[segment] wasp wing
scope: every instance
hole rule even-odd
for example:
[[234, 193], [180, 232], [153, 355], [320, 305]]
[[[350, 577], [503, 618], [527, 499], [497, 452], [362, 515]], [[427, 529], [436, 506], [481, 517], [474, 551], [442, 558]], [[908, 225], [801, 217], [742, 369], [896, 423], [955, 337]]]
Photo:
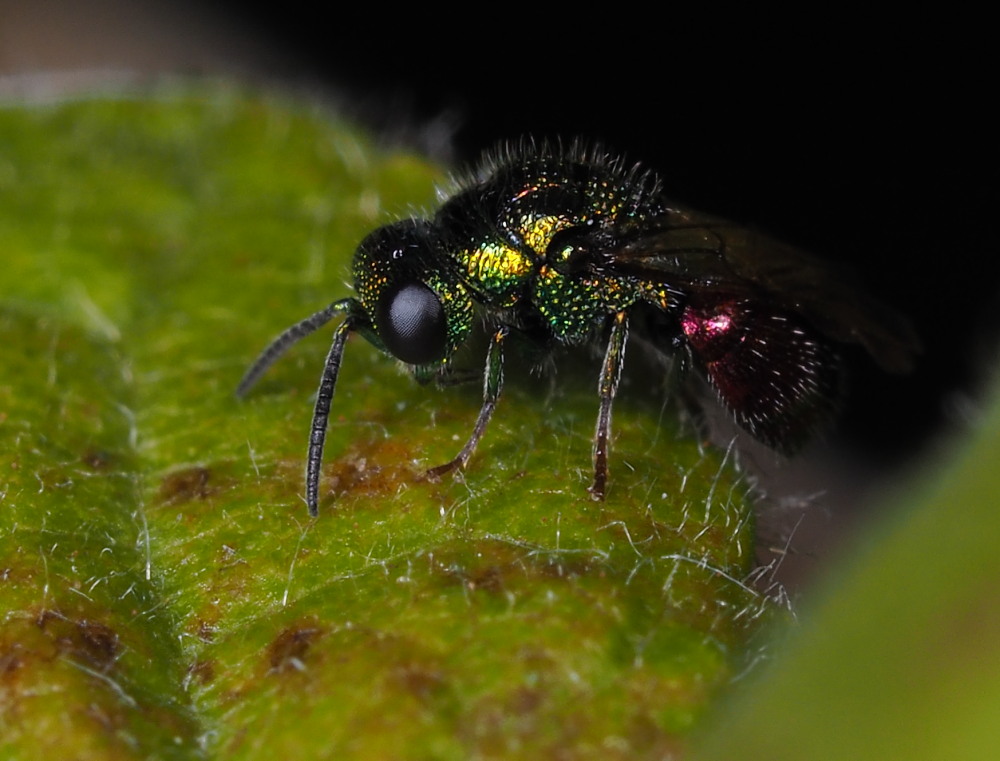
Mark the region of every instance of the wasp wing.
[[663, 282], [691, 294], [725, 293], [770, 303], [791, 314], [798, 315], [830, 339], [840, 343], [861, 345], [886, 372], [909, 372], [920, 349], [920, 341], [906, 319], [892, 309], [869, 296], [852, 279], [827, 262], [755, 230], [681, 207], [672, 207], [660, 218], [626, 229], [615, 235], [602, 246], [601, 267], [605, 272], [625, 274], [647, 281]]
[[645, 284], [659, 284], [676, 297], [676, 304], [667, 310], [678, 319], [678, 328], [691, 355], [738, 423], [761, 441], [788, 453], [800, 447], [831, 415], [841, 394], [841, 367], [836, 344], [861, 344], [886, 371], [908, 371], [919, 345], [907, 322], [894, 312], [868, 296], [823, 261], [751, 229], [707, 215], [677, 207], [668, 209], [661, 217], [599, 232], [581, 248], [592, 266], [604, 275], [623, 275]]

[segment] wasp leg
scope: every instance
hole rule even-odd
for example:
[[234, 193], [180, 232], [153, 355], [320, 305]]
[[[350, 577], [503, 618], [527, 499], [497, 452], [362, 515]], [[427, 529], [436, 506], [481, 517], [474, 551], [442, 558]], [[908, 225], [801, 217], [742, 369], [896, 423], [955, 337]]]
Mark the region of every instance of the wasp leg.
[[442, 465], [429, 469], [425, 474], [428, 479], [435, 480], [456, 469], [464, 468], [473, 453], [491, 418], [503, 386], [503, 342], [509, 332], [509, 326], [500, 326], [491, 337], [484, 375], [484, 397], [482, 406], [471, 436], [456, 458]]
[[318, 391], [311, 426], [306, 471], [306, 500], [310, 515], [314, 517], [318, 515], [319, 484], [328, 419], [340, 366], [347, 338], [356, 329], [353, 320], [349, 317], [337, 329], [325, 364]]
[[608, 470], [607, 459], [612, 405], [615, 397], [622, 369], [628, 333], [628, 317], [626, 312], [622, 311], [614, 315], [611, 331], [600, 378], [599, 387], [600, 404], [593, 449], [594, 477], [593, 483], [589, 490], [594, 500], [604, 500]]

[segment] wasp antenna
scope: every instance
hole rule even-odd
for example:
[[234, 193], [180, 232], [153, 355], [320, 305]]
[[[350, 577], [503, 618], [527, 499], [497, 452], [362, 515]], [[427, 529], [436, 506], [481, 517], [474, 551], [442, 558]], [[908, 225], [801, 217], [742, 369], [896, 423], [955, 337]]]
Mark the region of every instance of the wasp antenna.
[[309, 512], [312, 517], [318, 516], [318, 496], [323, 452], [329, 415], [346, 341], [349, 336], [356, 328], [353, 319], [349, 317], [337, 329], [325, 363], [317, 395], [311, 426], [306, 472], [306, 499]]
[[341, 300], [308, 317], [284, 331], [265, 348], [246, 372], [240, 382], [236, 390], [236, 397], [243, 397], [266, 371], [274, 363], [295, 343], [304, 337], [314, 332], [330, 321], [336, 314], [345, 311], [344, 301]]

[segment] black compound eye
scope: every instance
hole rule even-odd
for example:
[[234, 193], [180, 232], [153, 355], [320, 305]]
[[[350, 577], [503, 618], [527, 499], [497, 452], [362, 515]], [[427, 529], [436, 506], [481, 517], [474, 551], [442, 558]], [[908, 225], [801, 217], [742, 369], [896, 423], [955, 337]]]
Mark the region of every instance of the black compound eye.
[[414, 281], [404, 283], [389, 290], [383, 295], [378, 305], [377, 321], [379, 335], [388, 350], [396, 357], [404, 362], [416, 365], [429, 363], [442, 359], [446, 351], [447, 336], [445, 311], [435, 292], [423, 283]]

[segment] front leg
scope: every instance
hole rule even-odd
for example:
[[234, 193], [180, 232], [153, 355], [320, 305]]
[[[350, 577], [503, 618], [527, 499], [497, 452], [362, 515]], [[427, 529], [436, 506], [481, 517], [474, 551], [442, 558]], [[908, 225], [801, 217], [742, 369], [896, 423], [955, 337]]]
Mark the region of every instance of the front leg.
[[452, 470], [464, 468], [474, 451], [492, 416], [503, 385], [503, 342], [509, 332], [509, 326], [499, 326], [492, 335], [488, 351], [484, 376], [484, 391], [483, 404], [471, 436], [456, 458], [442, 465], [430, 469], [425, 473], [429, 479], [436, 480]]
[[607, 462], [612, 406], [620, 378], [628, 333], [628, 317], [626, 311], [620, 311], [613, 316], [610, 336], [600, 378], [599, 389], [600, 403], [593, 450], [594, 476], [593, 483], [589, 490], [594, 500], [603, 500], [605, 495], [608, 467]]

